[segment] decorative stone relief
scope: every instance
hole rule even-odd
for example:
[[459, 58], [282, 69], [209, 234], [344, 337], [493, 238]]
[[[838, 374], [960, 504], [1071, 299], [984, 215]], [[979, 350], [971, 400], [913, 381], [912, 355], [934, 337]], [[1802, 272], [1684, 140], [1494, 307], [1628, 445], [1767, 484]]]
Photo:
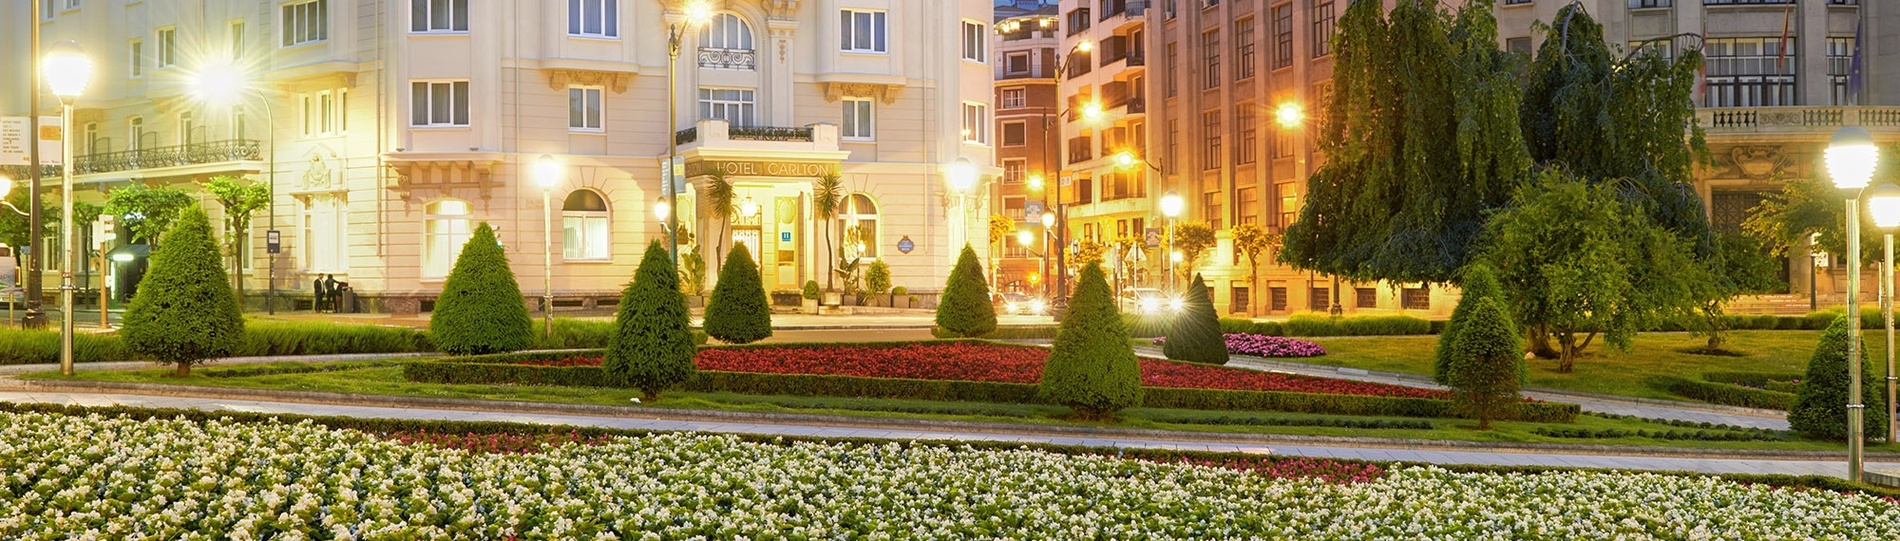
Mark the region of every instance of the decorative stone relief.
[[1792, 158], [1786, 155], [1779, 145], [1744, 145], [1730, 148], [1726, 156], [1718, 154], [1716, 160], [1717, 167], [1721, 168], [1720, 177], [1733, 178], [1743, 178], [1755, 181], [1766, 181], [1778, 175], [1784, 175], [1792, 164]]
[[321, 157], [312, 156], [310, 165], [300, 180], [302, 189], [306, 191], [323, 191], [331, 189], [335, 183], [334, 177], [327, 163]]
[[547, 73], [550, 90], [564, 90], [570, 85], [591, 85], [607, 87], [617, 94], [625, 92], [632, 78], [632, 73], [594, 70], [556, 68], [543, 70]]
[[837, 102], [846, 97], [877, 97], [886, 105], [895, 104], [903, 88], [901, 85], [892, 85], [865, 83], [830, 82], [825, 84], [825, 98], [831, 102]]
[[766, 9], [769, 17], [773, 19], [790, 20], [795, 20], [797, 12], [801, 4], [801, 0], [766, 0], [762, 3]]

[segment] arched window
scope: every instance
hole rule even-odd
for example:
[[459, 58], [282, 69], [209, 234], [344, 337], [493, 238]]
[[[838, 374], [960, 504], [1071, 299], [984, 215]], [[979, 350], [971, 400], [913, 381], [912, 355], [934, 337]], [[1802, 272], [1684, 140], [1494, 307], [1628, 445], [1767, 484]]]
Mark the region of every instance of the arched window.
[[878, 212], [875, 202], [865, 193], [853, 193], [844, 199], [839, 211], [839, 231], [843, 232], [840, 246], [844, 247], [846, 257], [856, 256], [871, 259], [879, 257], [879, 248], [880, 232], [878, 228]]
[[721, 13], [709, 22], [701, 34], [700, 43], [701, 48], [712, 48], [738, 50], [754, 50], [753, 34], [749, 25], [742, 18], [730, 13]]
[[606, 260], [610, 258], [610, 233], [608, 208], [605, 199], [597, 192], [590, 190], [575, 190], [565, 200], [562, 208], [564, 260]]
[[441, 278], [447, 276], [460, 252], [472, 234], [470, 219], [472, 208], [468, 202], [454, 199], [446, 199], [429, 203], [425, 208], [425, 236], [423, 249], [422, 276], [426, 278]]

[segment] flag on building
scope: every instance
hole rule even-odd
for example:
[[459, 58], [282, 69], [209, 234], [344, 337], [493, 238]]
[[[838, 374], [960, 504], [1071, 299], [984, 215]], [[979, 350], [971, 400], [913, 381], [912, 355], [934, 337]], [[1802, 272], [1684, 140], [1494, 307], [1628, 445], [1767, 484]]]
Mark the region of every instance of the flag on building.
[[1857, 105], [1860, 103], [1859, 97], [1863, 76], [1863, 49], [1862, 44], [1864, 40], [1864, 17], [1857, 19], [1857, 24], [1847, 82], [1847, 91], [1849, 103]]

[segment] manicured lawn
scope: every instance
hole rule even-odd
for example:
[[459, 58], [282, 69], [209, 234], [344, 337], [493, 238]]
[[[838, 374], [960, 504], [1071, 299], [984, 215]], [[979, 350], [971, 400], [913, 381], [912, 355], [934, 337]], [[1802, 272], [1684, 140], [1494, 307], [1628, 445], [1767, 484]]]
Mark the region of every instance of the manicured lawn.
[[[259, 366], [201, 368], [185, 379], [172, 376], [168, 370], [111, 371], [81, 371], [75, 379], [424, 397], [520, 401], [677, 409], [804, 413], [881, 418], [979, 421], [1049, 425], [1104, 426], [1100, 424], [1070, 421], [1066, 408], [1056, 406], [888, 399], [746, 395], [742, 394], [671, 392], [658, 403], [635, 404], [631, 401], [641, 393], [625, 389], [501, 385], [427, 384], [404, 381], [399, 366], [365, 366], [361, 362], [321, 364], [336, 371], [214, 378], [222, 372], [259, 370]], [[1412, 419], [1240, 411], [1211, 411], [1137, 408], [1125, 411], [1117, 426], [1191, 431], [1533, 443], [1579, 443], [1722, 449], [1822, 450], [1842, 448], [1835, 444], [1798, 440], [1793, 441], [1713, 442], [1628, 437], [1587, 439], [1551, 437], [1532, 433], [1539, 428], [1695, 431], [1651, 422], [1583, 415], [1576, 424], [1497, 423], [1497, 431], [1471, 430], [1472, 421], [1453, 419], [1428, 419], [1431, 428], [1311, 426], [1322, 422], [1419, 421]], [[42, 379], [62, 379], [55, 372], [23, 376]], [[1872, 446], [1875, 450], [1900, 449], [1892, 446]], [[1289, 424], [1309, 426], [1259, 426]]]
[[[1727, 349], [1746, 354], [1738, 357], [1697, 355], [1679, 351], [1705, 344], [1705, 339], [1685, 333], [1648, 333], [1637, 336], [1629, 353], [1615, 351], [1598, 341], [1587, 350], [1587, 356], [1578, 360], [1573, 374], [1556, 373], [1556, 360], [1531, 360], [1526, 385], [1591, 393], [1658, 399], [1684, 400], [1648, 384], [1648, 379], [1661, 375], [1695, 379], [1707, 371], [1804, 372], [1821, 331], [1737, 331], [1731, 336]], [[1311, 339], [1326, 348], [1327, 355], [1290, 361], [1382, 371], [1430, 375], [1437, 336], [1397, 336], [1393, 337], [1347, 337]], [[1868, 332], [1863, 343], [1877, 378], [1885, 376], [1884, 332]]]

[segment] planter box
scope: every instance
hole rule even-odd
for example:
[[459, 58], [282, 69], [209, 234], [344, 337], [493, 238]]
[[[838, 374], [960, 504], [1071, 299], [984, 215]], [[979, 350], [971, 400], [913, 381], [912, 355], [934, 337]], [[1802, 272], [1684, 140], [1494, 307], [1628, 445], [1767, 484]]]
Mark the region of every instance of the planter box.
[[841, 292], [835, 291], [825, 291], [822, 295], [822, 304], [825, 306], [838, 306], [842, 304], [843, 296]]
[[819, 304], [817, 299], [801, 299], [800, 309], [800, 313], [807, 314], [815, 314], [819, 313]]

